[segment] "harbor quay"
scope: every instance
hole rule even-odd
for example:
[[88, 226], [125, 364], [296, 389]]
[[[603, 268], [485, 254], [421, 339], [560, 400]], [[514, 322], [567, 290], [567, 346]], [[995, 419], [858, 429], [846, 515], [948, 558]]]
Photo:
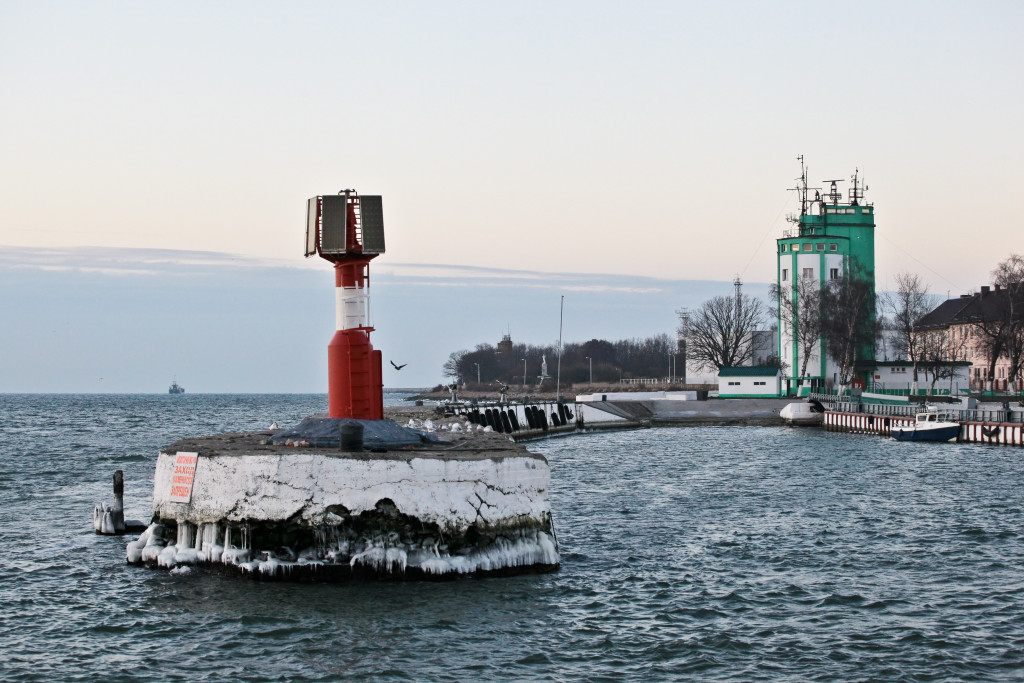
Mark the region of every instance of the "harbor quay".
[[[1024, 446], [1024, 406], [1002, 403], [981, 403], [972, 408], [964, 408], [954, 405], [943, 408], [960, 427], [956, 440], [962, 442], [1018, 446]], [[893, 405], [869, 403], [834, 402], [823, 414], [822, 427], [829, 431], [867, 434], [889, 437], [894, 428], [911, 426], [925, 407], [915, 405]]]

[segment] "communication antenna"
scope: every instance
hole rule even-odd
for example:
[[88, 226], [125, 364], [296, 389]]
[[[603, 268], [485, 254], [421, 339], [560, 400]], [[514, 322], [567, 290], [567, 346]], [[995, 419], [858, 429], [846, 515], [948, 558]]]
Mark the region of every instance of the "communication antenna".
[[859, 183], [859, 169], [855, 167], [855, 173], [851, 178], [853, 186], [849, 192], [849, 201], [852, 206], [857, 206], [860, 200], [864, 198], [864, 193], [867, 188], [866, 183], [862, 188]]
[[679, 320], [679, 326], [677, 329], [677, 353], [682, 356], [683, 379], [685, 384], [687, 361], [687, 342], [690, 332], [690, 311], [686, 308], [675, 310]]
[[801, 175], [797, 178], [798, 184], [796, 187], [787, 189], [796, 192], [800, 203], [800, 211], [799, 215], [790, 214], [786, 216], [787, 221], [795, 224], [799, 223], [800, 217], [807, 215], [809, 206], [808, 193], [810, 189], [820, 190], [820, 188], [809, 188], [807, 183], [808, 169], [805, 165], [804, 161], [804, 157], [801, 153], [797, 158], [801, 166]]
[[742, 282], [738, 274], [733, 281], [735, 292], [735, 313], [737, 321], [740, 319], [742, 311], [742, 295], [741, 291], [742, 287]]

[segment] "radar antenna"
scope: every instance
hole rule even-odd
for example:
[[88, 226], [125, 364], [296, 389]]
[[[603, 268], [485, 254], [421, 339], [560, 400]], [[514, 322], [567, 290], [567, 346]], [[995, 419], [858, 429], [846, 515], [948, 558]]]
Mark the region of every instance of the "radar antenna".
[[830, 180], [824, 180], [823, 183], [830, 183], [830, 190], [828, 194], [823, 197], [827, 199], [834, 205], [837, 205], [842, 198], [842, 194], [837, 190], [837, 183], [844, 182], [842, 179], [834, 179]]

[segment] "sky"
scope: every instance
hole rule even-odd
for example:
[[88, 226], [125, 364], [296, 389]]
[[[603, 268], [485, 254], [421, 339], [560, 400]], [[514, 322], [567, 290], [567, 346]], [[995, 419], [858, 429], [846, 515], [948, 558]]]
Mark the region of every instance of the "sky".
[[[325, 393], [327, 388], [327, 345], [334, 333], [334, 279], [330, 265], [311, 258], [307, 267], [282, 266], [252, 258], [212, 252], [90, 247], [51, 249], [15, 247], [0, 253], [0, 350], [0, 393], [161, 393], [175, 378], [190, 393]], [[382, 262], [372, 270], [371, 302], [372, 342], [383, 354], [383, 379], [386, 387], [431, 387], [445, 381], [441, 367], [453, 351], [496, 343], [508, 332], [516, 343], [555, 345], [561, 326], [564, 341], [639, 338], [675, 333], [678, 307], [695, 307], [711, 296], [732, 293], [727, 282], [660, 279], [640, 276], [563, 274], [466, 266], [398, 265]], [[540, 371], [540, 358], [530, 356], [526, 370], [531, 383]], [[752, 282], [744, 291], [763, 300], [767, 288]], [[504, 380], [518, 385], [521, 376]], [[391, 363], [406, 366], [396, 372]], [[556, 359], [548, 358], [553, 373]]]
[[[802, 153], [813, 185], [860, 171], [876, 209], [876, 268], [881, 290], [901, 271], [917, 272], [938, 295], [976, 291], [1001, 259], [1024, 250], [1020, 221], [1008, 210], [1024, 183], [1024, 46], [1024, 4], [1017, 2], [635, 2], [242, 3], [28, 2], [0, 2], [0, 249], [8, 268], [53, 248], [104, 264], [143, 250], [188, 262], [213, 258], [284, 274], [317, 269], [301, 258], [306, 198], [347, 188], [383, 196], [388, 251], [373, 266], [464, 276], [471, 269], [534, 273], [544, 281], [652, 278], [678, 289], [686, 281], [766, 283], [774, 278], [774, 242], [787, 227]], [[502, 330], [462, 323], [476, 341], [492, 340]], [[218, 283], [216, 269], [203, 277], [209, 288]]]

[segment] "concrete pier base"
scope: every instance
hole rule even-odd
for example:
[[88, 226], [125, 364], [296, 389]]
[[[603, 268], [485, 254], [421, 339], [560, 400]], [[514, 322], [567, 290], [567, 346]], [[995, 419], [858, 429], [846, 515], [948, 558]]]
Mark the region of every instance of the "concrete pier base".
[[428, 578], [553, 570], [560, 564], [547, 495], [550, 473], [547, 460], [497, 434], [390, 449], [382, 445], [358, 453], [317, 446], [274, 444], [269, 433], [246, 433], [180, 441], [159, 453], [154, 480], [153, 525], [126, 549], [129, 563], [176, 568], [205, 564], [262, 578], [334, 580], [365, 576], [395, 578]]

